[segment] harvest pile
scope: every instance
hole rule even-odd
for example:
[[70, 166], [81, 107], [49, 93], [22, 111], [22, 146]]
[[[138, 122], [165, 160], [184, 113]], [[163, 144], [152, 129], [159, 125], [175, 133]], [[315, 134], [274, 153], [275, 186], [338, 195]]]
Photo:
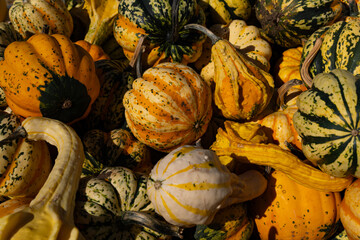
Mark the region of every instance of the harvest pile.
[[360, 2], [353, 0], [237, 0], [15, 0], [5, 9], [0, 2], [0, 239], [85, 239], [186, 240], [307, 239], [360, 239], [360, 142], [360, 50]]

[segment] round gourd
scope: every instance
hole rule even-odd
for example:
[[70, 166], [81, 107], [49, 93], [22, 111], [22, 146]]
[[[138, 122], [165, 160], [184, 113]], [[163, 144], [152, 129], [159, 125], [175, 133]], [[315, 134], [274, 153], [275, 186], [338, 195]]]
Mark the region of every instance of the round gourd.
[[360, 220], [359, 212], [360, 212], [359, 206], [360, 186], [360, 179], [356, 179], [346, 190], [342, 201], [340, 207], [340, 219], [343, 226], [349, 239], [353, 240], [357, 239], [360, 235], [360, 228], [359, 224]]
[[75, 223], [79, 228], [86, 239], [116, 239], [123, 240], [132, 239], [141, 240], [139, 239], [155, 240], [160, 238], [161, 234], [144, 227], [135, 225], [125, 225], [120, 219], [124, 211], [141, 211], [155, 214], [153, 206], [148, 198], [146, 191], [146, 176], [141, 175], [137, 175], [129, 169], [121, 167], [109, 167], [103, 169], [98, 175], [90, 178], [82, 178], [80, 182], [74, 215]]
[[293, 116], [293, 122], [296, 129], [302, 139], [302, 149], [305, 156], [313, 163], [321, 168], [321, 170], [333, 176], [339, 177], [352, 176], [360, 177], [360, 168], [357, 160], [360, 156], [360, 152], [358, 144], [359, 122], [358, 114], [359, 110], [359, 100], [360, 78], [345, 70], [339, 69], [335, 69], [327, 73], [323, 73], [319, 74], [314, 78], [312, 87], [298, 96], [297, 102], [298, 110]]
[[[46, 180], [50, 172], [52, 166], [52, 162], [47, 144], [43, 141], [33, 142], [26, 141], [23, 139], [19, 139], [0, 145], [0, 196], [12, 197], [34, 197], [38, 192]], [[0, 140], [2, 140], [9, 136], [14, 130], [20, 126], [20, 120], [15, 115], [0, 111]]]
[[275, 171], [270, 174], [267, 189], [263, 195], [249, 202], [249, 213], [254, 217], [257, 230], [261, 240], [274, 239], [308, 239], [317, 240], [329, 238], [337, 229], [339, 218], [339, 210], [341, 199], [340, 193], [324, 192], [305, 187], [295, 182], [289, 178], [282, 171]]
[[133, 133], [140, 141], [157, 150], [165, 152], [169, 152], [179, 146], [192, 143], [199, 139], [205, 132], [212, 116], [211, 96], [211, 92], [210, 88], [192, 68], [182, 64], [169, 62], [159, 64], [146, 70], [141, 77], [134, 80], [132, 88], [125, 93], [123, 100], [126, 120], [129, 127]]
[[197, 225], [206, 225], [212, 222], [215, 214], [221, 209], [236, 203], [248, 201], [262, 194], [265, 190], [266, 184], [266, 180], [263, 175], [255, 170], [250, 170], [240, 175], [233, 174], [220, 161], [213, 151], [199, 147], [190, 145], [184, 145], [170, 152], [156, 163], [149, 175], [147, 183], [147, 191], [149, 198], [154, 206], [156, 212], [162, 216], [166, 221], [172, 224], [185, 227], [191, 227]]
[[29, 34], [43, 33], [50, 34], [61, 34], [70, 37], [72, 33], [73, 29], [73, 22], [72, 17], [70, 13], [67, 9], [65, 5], [63, 0], [16, 0], [12, 2], [12, 5], [9, 10], [9, 18], [14, 26], [15, 30], [19, 32], [24, 38], [29, 37]]
[[91, 56], [81, 47], [71, 42], [69, 38], [63, 35], [57, 34], [52, 35], [44, 34], [37, 34], [25, 41], [17, 41], [10, 44], [5, 51], [4, 60], [0, 62], [0, 87], [4, 90], [7, 102], [14, 114], [24, 117], [33, 116], [42, 116], [62, 121], [69, 124], [84, 118], [89, 114], [92, 104], [98, 96], [100, 87], [99, 79], [96, 74], [94, 62]]
[[310, 52], [314, 47], [317, 39], [322, 37], [322, 42], [320, 48], [309, 66], [307, 70], [311, 78], [313, 78], [317, 75], [324, 72], [328, 73], [335, 68], [347, 70], [355, 75], [360, 74], [360, 66], [357, 61], [360, 57], [360, 52], [357, 44], [360, 40], [360, 23], [358, 19], [352, 19], [348, 21], [339, 21], [329, 26], [322, 27], [312, 34], [306, 42], [302, 53], [301, 64], [301, 68], [304, 64], [304, 60], [308, 57]]
[[344, 15], [345, 4], [338, 0], [290, 0], [284, 1], [270, 0], [258, 0], [255, 4], [254, 9], [256, 17], [260, 23], [262, 31], [269, 41], [283, 47], [290, 48], [300, 46], [303, 40], [309, 38], [311, 34], [321, 27], [332, 24]]
[[115, 20], [113, 32], [115, 38], [124, 51], [126, 57], [130, 60], [133, 58], [135, 50], [140, 40], [141, 36], [146, 36], [147, 45], [145, 53], [143, 53], [144, 65], [152, 66], [163, 61], [171, 61], [185, 64], [195, 62], [199, 57], [202, 51], [202, 45], [205, 39], [204, 35], [198, 32], [191, 30], [187, 30], [183, 28], [185, 24], [190, 23], [205, 24], [205, 16], [202, 9], [195, 0], [186, 1], [182, 0], [156, 0], [152, 1], [144, 0], [120, 0], [118, 8], [118, 14]]
[[19, 41], [23, 39], [22, 38], [20, 34], [15, 30], [11, 22], [0, 22], [0, 61], [4, 59], [4, 52], [7, 46], [11, 43], [15, 41]]

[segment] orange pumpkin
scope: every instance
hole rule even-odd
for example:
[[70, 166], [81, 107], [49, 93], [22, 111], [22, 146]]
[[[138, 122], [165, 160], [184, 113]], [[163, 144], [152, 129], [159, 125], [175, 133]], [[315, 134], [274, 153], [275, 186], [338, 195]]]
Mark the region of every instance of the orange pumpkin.
[[250, 206], [251, 212], [255, 218], [255, 222], [261, 240], [274, 239], [312, 239], [310, 240], [325, 239], [331, 236], [336, 230], [337, 224], [339, 220], [339, 211], [341, 199], [340, 193], [326, 192], [319, 191], [311, 188], [304, 187], [286, 176], [283, 172], [276, 170], [270, 174], [268, 181], [268, 187], [264, 194], [250, 202]]
[[59, 120], [69, 124], [84, 118], [89, 114], [92, 104], [98, 96], [100, 89], [100, 83], [95, 71], [95, 65], [93, 60], [89, 53], [81, 47], [75, 44], [67, 37], [63, 35], [57, 34], [50, 35], [46, 34], [35, 34], [26, 41], [17, 41], [13, 42], [5, 49], [4, 60], [0, 62], [0, 87], [4, 90], [8, 105], [15, 114], [23, 117], [36, 116], [41, 116]]
[[182, 145], [189, 144], [199, 139], [205, 132], [212, 116], [212, 112], [211, 89], [198, 74], [192, 68], [182, 64], [167, 62], [147, 69], [141, 77], [133, 81], [132, 89], [126, 92], [123, 99], [126, 121], [135, 137], [147, 145], [159, 151], [168, 152]]
[[352, 240], [359, 239], [360, 233], [360, 208], [359, 204], [360, 200], [360, 179], [356, 179], [346, 190], [342, 201], [340, 207], [340, 218], [349, 239]]
[[100, 60], [108, 59], [109, 60], [110, 58], [104, 51], [101, 46], [94, 44], [92, 44], [84, 40], [79, 40], [74, 43], [85, 49], [92, 57], [94, 61], [94, 62]]

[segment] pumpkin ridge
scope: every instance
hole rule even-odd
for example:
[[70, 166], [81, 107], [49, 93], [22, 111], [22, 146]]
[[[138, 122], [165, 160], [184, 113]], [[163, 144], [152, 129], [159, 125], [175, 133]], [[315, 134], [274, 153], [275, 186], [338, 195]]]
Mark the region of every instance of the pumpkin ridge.
[[[320, 157], [322, 158], [316, 162], [320, 165], [329, 165], [335, 162], [338, 156], [347, 149], [348, 149], [349, 143], [350, 143], [352, 139], [350, 138], [347, 139], [347, 140], [340, 145], [335, 147], [330, 148], [330, 149], [327, 154], [326, 154]], [[304, 141], [304, 145], [308, 145], [308, 142], [305, 142], [305, 139]]]

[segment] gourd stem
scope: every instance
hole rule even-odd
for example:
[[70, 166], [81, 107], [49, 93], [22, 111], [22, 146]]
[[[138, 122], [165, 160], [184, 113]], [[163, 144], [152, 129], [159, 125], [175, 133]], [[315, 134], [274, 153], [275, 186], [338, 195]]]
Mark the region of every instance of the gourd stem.
[[180, 0], [174, 0], [172, 6], [172, 21], [171, 38], [171, 42], [174, 43], [178, 40], [179, 33], [178, 32], [178, 12]]
[[290, 89], [290, 88], [294, 86], [303, 85], [303, 82], [301, 80], [297, 79], [291, 79], [280, 86], [277, 91], [278, 93], [277, 104], [282, 107], [284, 105], [284, 101], [285, 95]]
[[135, 67], [137, 77], [140, 78], [142, 75], [142, 66], [141, 61], [142, 57], [142, 53], [145, 51], [146, 47], [144, 44], [144, 42], [147, 37], [147, 35], [142, 35], [139, 40], [135, 50], [134, 53], [134, 54], [129, 64], [132, 67], [136, 66]]
[[212, 43], [213, 44], [214, 44], [222, 38], [216, 35], [211, 31], [205, 27], [199, 24], [188, 24], [184, 26], [184, 29], [194, 29], [199, 31], [203, 33], [208, 37], [209, 37]]
[[2, 146], [6, 144], [10, 143], [14, 140], [21, 138], [25, 138], [27, 137], [27, 133], [24, 127], [20, 126], [16, 128], [13, 133], [12, 133], [7, 137], [1, 140], [0, 142], [0, 146]]
[[309, 88], [312, 86], [312, 79], [309, 73], [309, 69], [310, 65], [317, 54], [322, 44], [322, 38], [317, 38], [313, 47], [309, 53], [306, 57], [302, 65], [300, 70], [300, 74], [302, 79]]
[[159, 233], [180, 238], [181, 240], [183, 237], [183, 231], [184, 229], [178, 226], [176, 226], [160, 220], [149, 214], [144, 212], [134, 211], [123, 211], [117, 220], [124, 224], [135, 224], [143, 226], [153, 230]]

